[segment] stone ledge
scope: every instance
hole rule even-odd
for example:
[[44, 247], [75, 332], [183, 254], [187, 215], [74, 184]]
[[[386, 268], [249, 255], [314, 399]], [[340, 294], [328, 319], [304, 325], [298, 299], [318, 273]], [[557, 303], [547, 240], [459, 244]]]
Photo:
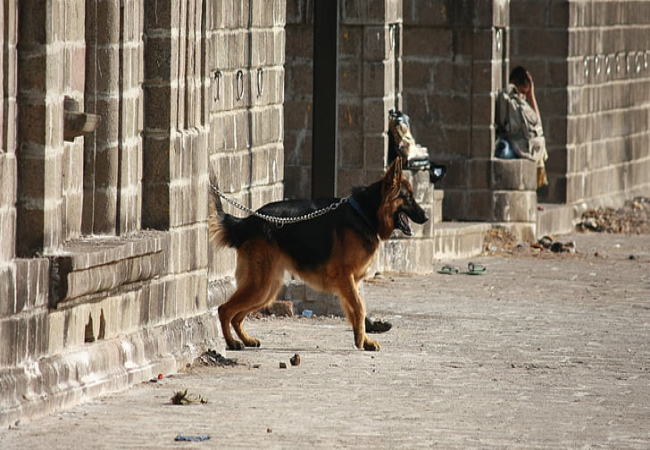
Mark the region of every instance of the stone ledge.
[[527, 242], [531, 243], [536, 241], [536, 228], [535, 223], [529, 222], [495, 222], [491, 224], [493, 228], [498, 228], [506, 230], [514, 235], [519, 243], [523, 242]]
[[15, 367], [0, 369], [0, 428], [19, 420], [28, 420], [70, 407], [100, 395], [121, 391], [137, 383], [149, 380], [159, 373], [165, 374], [178, 372], [208, 347], [224, 354], [226, 350], [214, 312], [209, 312], [190, 318], [176, 320], [170, 323], [131, 334], [72, 348], [65, 355], [57, 355], [31, 362]]
[[540, 238], [546, 235], [555, 235], [568, 234], [574, 231], [576, 223], [579, 219], [580, 215], [577, 210], [573, 205], [555, 204], [540, 204], [541, 209], [537, 211], [536, 232], [536, 237]]
[[164, 250], [168, 247], [168, 233], [158, 232], [141, 232], [134, 236], [96, 237], [80, 239], [68, 243], [55, 253], [43, 255], [50, 260], [50, 307], [55, 308], [60, 303], [84, 296], [109, 292], [128, 284], [150, 280], [166, 273], [167, 263]]
[[485, 243], [485, 237], [492, 224], [487, 223], [443, 222], [436, 225], [434, 240], [434, 254], [436, 259], [454, 259], [471, 257], [479, 254], [483, 252]]
[[489, 187], [496, 190], [521, 190], [536, 191], [537, 187], [537, 170], [534, 162], [524, 159], [512, 159], [510, 160], [498, 159], [489, 160], [490, 174], [490, 182]]
[[208, 283], [208, 304], [209, 308], [215, 308], [229, 299], [236, 289], [236, 282], [234, 277], [226, 277], [212, 281]]

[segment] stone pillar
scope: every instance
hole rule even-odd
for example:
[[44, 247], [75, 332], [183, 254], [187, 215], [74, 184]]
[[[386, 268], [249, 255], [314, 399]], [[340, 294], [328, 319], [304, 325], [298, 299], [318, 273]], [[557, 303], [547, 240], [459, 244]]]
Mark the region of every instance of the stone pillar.
[[209, 143], [208, 112], [211, 95], [207, 36], [214, 16], [207, 2], [200, 0], [181, 2], [160, 0], [156, 2], [144, 2], [144, 20], [145, 40], [144, 67], [145, 119], [142, 189], [142, 226], [168, 231], [170, 245], [167, 271], [174, 280], [174, 288], [167, 291], [164, 296], [165, 318], [176, 318], [207, 309], [207, 276], [209, 253], [206, 224], [208, 201], [208, 147]]
[[63, 183], [62, 173], [64, 154], [63, 131], [63, 71], [65, 30], [63, 26], [65, 5], [57, 1], [49, 1], [28, 0], [19, 2], [18, 17], [31, 19], [20, 21], [18, 30], [20, 46], [18, 66], [18, 76], [20, 80], [18, 96], [18, 138], [21, 146], [18, 154], [17, 219], [17, 253], [21, 256], [30, 256], [40, 251], [56, 248], [65, 238], [61, 226], [64, 220]]
[[207, 159], [208, 135], [207, 121], [210, 93], [209, 69], [207, 63], [207, 28], [211, 22], [211, 17], [203, 1], [183, 2], [180, 8], [176, 1], [159, 1], [153, 3], [145, 2], [144, 18], [146, 39], [144, 69], [145, 114], [147, 118], [144, 134], [145, 138], [145, 149], [143, 159], [143, 226], [162, 229], [192, 225], [207, 218], [208, 163]]
[[[0, 285], [8, 287], [11, 273], [2, 266], [15, 256], [16, 232], [16, 182], [17, 162], [16, 158], [17, 144], [16, 140], [17, 128], [17, 74], [18, 9], [17, 0], [12, 0], [5, 3], [5, 7], [0, 12], [0, 45], [3, 49], [0, 59], [0, 66], [2, 70], [3, 81], [0, 85], [0, 225], [0, 268]], [[0, 287], [0, 298], [9, 298], [3, 296], [4, 291]]]
[[144, 97], [145, 103], [144, 114], [148, 117], [144, 130], [144, 139], [145, 149], [143, 157], [143, 209], [142, 226], [156, 229], [167, 229], [170, 225], [171, 194], [170, 187], [172, 176], [171, 158], [175, 150], [172, 145], [171, 130], [177, 125], [178, 107], [178, 93], [179, 47], [178, 38], [180, 18], [178, 8], [172, 7], [173, 1], [146, 2], [144, 14], [144, 30], [146, 37], [144, 60]]
[[121, 9], [118, 3], [107, 0], [100, 0], [90, 4], [87, 10], [87, 41], [88, 49], [86, 59], [88, 71], [88, 79], [85, 87], [88, 110], [101, 116], [103, 122], [95, 134], [86, 140], [84, 151], [84, 184], [87, 188], [84, 198], [83, 230], [85, 234], [115, 234], [117, 230], [118, 201], [117, 194], [119, 171], [120, 112], [120, 81], [122, 77], [120, 59], [122, 32], [120, 27]]

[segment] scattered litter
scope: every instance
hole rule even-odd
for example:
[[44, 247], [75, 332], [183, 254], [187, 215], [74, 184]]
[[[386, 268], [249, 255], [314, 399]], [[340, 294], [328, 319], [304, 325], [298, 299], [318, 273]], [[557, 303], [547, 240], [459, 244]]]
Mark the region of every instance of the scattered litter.
[[177, 435], [174, 440], [177, 441], [204, 441], [212, 439], [209, 435], [195, 436]]
[[388, 331], [392, 328], [392, 324], [390, 322], [384, 321], [380, 319], [377, 319], [366, 317], [365, 323], [366, 333], [383, 333]]
[[175, 392], [171, 399], [172, 404], [179, 405], [187, 405], [192, 403], [196, 403], [205, 404], [209, 402], [199, 395], [188, 393], [187, 389], [184, 391], [179, 391]]
[[198, 357], [195, 361], [195, 365], [212, 366], [218, 366], [222, 367], [227, 366], [235, 366], [238, 364], [237, 359], [229, 358], [224, 357], [219, 353], [211, 349], [209, 349]]
[[564, 253], [566, 252], [571, 253], [575, 253], [576, 251], [576, 246], [575, 242], [572, 241], [567, 243], [555, 242], [552, 244], [550, 250], [555, 253]]
[[158, 381], [159, 380], [163, 379], [163, 374], [161, 373], [159, 373], [157, 377]]
[[517, 250], [520, 244], [515, 234], [503, 227], [494, 227], [488, 231], [485, 237], [485, 251], [490, 254], [503, 253], [512, 253]]
[[284, 362], [280, 362], [279, 364], [279, 368], [282, 369], [286, 369], [287, 367], [286, 363]]
[[302, 312], [302, 316], [304, 317], [311, 318], [313, 315], [313, 311], [309, 309], [304, 309]]
[[572, 241], [567, 243], [563, 243], [558, 241], [554, 241], [553, 236], [545, 236], [539, 239], [537, 243], [531, 244], [532, 248], [540, 250], [549, 250], [555, 253], [576, 253], [576, 244]]
[[[635, 197], [634, 199], [626, 201], [621, 208], [600, 208], [587, 210], [582, 214], [580, 222], [576, 226], [576, 231], [583, 232], [604, 232], [614, 234], [650, 234], [650, 197]], [[556, 253], [571, 254], [578, 253], [574, 242], [556, 242], [553, 236], [544, 236], [536, 242], [524, 243], [517, 242], [518, 237], [504, 227], [494, 227], [488, 231], [485, 237], [484, 251], [488, 254], [505, 254], [509, 255], [522, 254], [530, 254], [543, 255], [547, 253]], [[593, 256], [598, 257], [603, 256], [597, 252]]]
[[546, 250], [550, 249], [553, 243], [553, 237], [551, 236], [543, 236], [543, 237], [539, 239], [536, 243], [531, 243], [531, 248], [539, 250]]
[[290, 358], [290, 363], [292, 366], [296, 366], [300, 365], [301, 360], [300, 359], [300, 355], [296, 353], [293, 357]]
[[582, 214], [581, 220], [576, 226], [578, 231], [589, 232], [587, 231], [598, 232], [632, 234], [650, 234], [650, 198], [642, 197], [635, 197], [634, 199], [626, 201], [623, 207], [617, 209], [611, 208], [600, 208], [588, 210]]

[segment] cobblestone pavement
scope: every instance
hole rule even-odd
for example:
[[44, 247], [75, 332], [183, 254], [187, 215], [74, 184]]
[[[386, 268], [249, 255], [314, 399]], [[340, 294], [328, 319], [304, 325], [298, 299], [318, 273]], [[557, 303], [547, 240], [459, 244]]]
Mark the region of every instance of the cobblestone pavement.
[[[270, 448], [285, 449], [324, 448], [397, 449], [583, 448], [650, 449], [650, 235], [634, 236], [588, 234], [562, 237], [576, 242], [578, 254], [522, 253], [472, 258], [487, 267], [486, 274], [473, 276], [462, 273], [469, 260], [439, 261], [462, 267], [458, 275], [393, 276], [385, 275], [365, 284], [364, 293], [370, 314], [392, 322], [393, 330], [377, 336], [383, 346], [380, 352], [370, 353], [354, 349], [351, 328], [340, 318], [273, 318], [248, 321], [248, 331], [262, 340], [262, 348], [226, 354], [240, 363], [233, 367], [193, 367], [154, 383], [141, 384], [123, 393], [102, 397], [69, 410], [0, 431], [0, 449], [139, 448]], [[208, 401], [179, 407], [169, 401], [174, 392], [186, 390]], [[209, 442], [174, 442], [176, 435], [210, 436]], [[292, 367], [288, 360], [298, 352], [302, 364]]]

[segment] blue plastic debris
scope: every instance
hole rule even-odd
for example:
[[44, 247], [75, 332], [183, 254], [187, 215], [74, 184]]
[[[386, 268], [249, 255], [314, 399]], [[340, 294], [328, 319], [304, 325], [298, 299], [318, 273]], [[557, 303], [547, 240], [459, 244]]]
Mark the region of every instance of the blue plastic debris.
[[196, 436], [177, 435], [175, 438], [175, 441], [204, 441], [209, 440], [212, 438], [208, 435], [198, 436]]

